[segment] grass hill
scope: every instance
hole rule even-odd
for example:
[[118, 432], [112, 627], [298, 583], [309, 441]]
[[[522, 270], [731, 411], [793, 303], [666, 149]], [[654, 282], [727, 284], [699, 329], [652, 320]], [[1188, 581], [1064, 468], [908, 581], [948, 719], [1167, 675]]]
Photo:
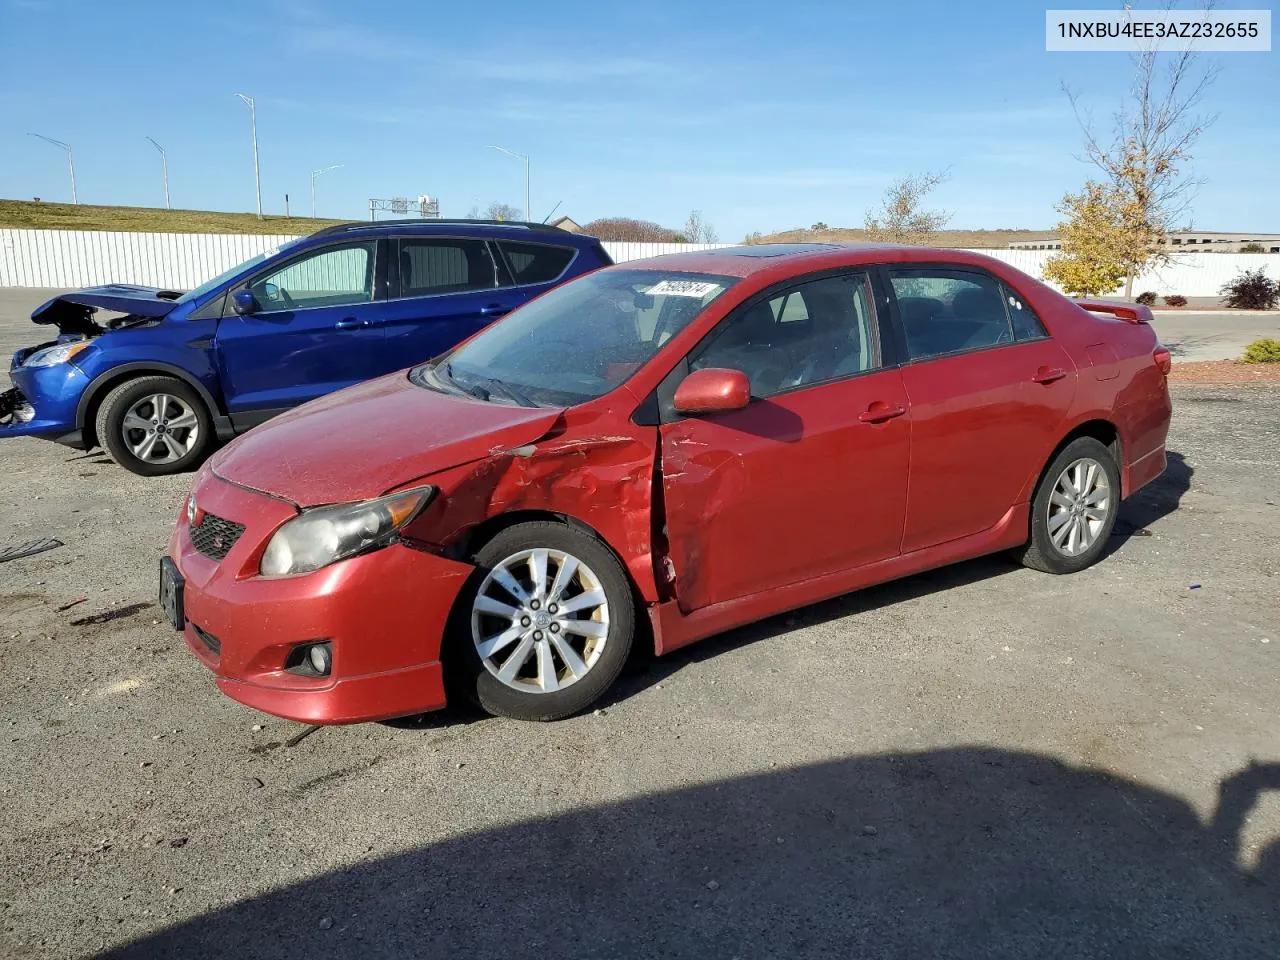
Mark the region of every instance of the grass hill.
[[307, 234], [340, 221], [299, 217], [265, 216], [261, 220], [255, 214], [135, 207], [79, 205], [0, 199], [0, 228], [47, 229], [102, 231], [240, 234], [277, 234], [298, 235]]

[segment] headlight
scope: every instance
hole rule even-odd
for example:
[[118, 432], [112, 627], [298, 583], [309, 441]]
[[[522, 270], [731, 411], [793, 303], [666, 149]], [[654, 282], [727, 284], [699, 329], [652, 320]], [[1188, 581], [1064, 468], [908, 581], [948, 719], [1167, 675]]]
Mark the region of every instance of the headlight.
[[194, 493], [191, 493], [187, 499], [186, 510], [186, 517], [189, 526], [194, 526], [195, 519], [197, 514], [197, 507]]
[[436, 491], [428, 486], [361, 503], [310, 509], [281, 526], [271, 538], [260, 562], [260, 574], [273, 577], [307, 573], [356, 554], [384, 545], [427, 504]]
[[84, 341], [59, 344], [41, 349], [32, 354], [24, 361], [23, 366], [29, 368], [49, 367], [68, 362], [73, 357], [89, 347], [89, 343]]

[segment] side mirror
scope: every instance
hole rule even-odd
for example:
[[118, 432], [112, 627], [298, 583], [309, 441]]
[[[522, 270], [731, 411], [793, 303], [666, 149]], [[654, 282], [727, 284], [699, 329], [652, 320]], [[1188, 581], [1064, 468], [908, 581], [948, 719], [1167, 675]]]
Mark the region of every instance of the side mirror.
[[254, 294], [248, 290], [239, 290], [233, 294], [233, 310], [238, 315], [250, 315], [256, 312], [259, 306]]
[[677, 388], [673, 401], [673, 406], [677, 412], [691, 415], [741, 410], [750, 404], [750, 382], [746, 374], [737, 370], [718, 368], [704, 368], [693, 372], [686, 377]]

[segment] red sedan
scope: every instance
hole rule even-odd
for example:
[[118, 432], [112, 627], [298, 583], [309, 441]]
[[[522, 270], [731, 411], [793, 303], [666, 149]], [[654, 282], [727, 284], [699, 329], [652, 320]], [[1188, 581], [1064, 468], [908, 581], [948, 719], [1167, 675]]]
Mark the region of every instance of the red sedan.
[[546, 294], [432, 362], [339, 392], [283, 415], [232, 442], [200, 470], [161, 567], [161, 596], [169, 617], [226, 694], [261, 711], [308, 723], [347, 723], [419, 713], [444, 706], [448, 689], [499, 715], [549, 721], [582, 710], [609, 689], [635, 643], [652, 643], [658, 655], [741, 624], [880, 582], [984, 554], [1012, 550], [1030, 567], [1057, 574], [1079, 571], [1102, 558], [1121, 501], [1162, 473], [1171, 407], [1166, 381], [1171, 356], [1157, 342], [1145, 307], [1076, 303], [997, 260], [957, 250], [804, 244], [751, 246], [657, 258], [599, 270]]

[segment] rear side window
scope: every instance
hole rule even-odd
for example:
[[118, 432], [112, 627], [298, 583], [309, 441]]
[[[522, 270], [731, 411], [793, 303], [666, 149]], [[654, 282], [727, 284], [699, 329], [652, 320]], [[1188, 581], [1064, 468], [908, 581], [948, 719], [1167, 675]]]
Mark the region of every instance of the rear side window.
[[552, 282], [562, 274], [574, 257], [575, 250], [541, 244], [506, 241], [497, 242], [511, 269], [515, 284], [520, 285]]
[[443, 294], [495, 288], [497, 284], [497, 270], [487, 245], [483, 240], [443, 238], [404, 238], [399, 241], [400, 296], [405, 297]]
[[980, 271], [948, 270], [944, 268], [890, 268], [888, 272], [896, 300], [910, 359], [918, 360], [981, 349], [1012, 342], [1014, 337], [1005, 305], [1005, 287], [993, 277]]
[[1018, 341], [1033, 340], [1047, 337], [1048, 333], [1039, 318], [1018, 294], [1002, 282], [1001, 286], [1011, 321], [1014, 336]]

